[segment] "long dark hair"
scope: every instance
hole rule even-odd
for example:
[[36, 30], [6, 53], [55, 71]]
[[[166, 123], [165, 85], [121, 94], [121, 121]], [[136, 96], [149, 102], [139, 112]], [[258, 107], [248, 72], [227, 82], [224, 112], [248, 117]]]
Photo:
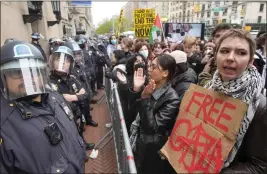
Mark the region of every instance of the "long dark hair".
[[158, 63], [162, 68], [164, 70], [168, 70], [169, 74], [168, 72], [168, 81], [171, 81], [175, 74], [176, 68], [176, 63], [175, 59], [171, 56], [167, 54], [161, 54], [161, 55], [157, 57], [158, 61]]
[[134, 64], [137, 59], [138, 56], [140, 56], [145, 63], [145, 67], [144, 67], [146, 71], [148, 69], [147, 65], [147, 61], [145, 57], [142, 55], [138, 53], [136, 53], [130, 57], [129, 58], [126, 63], [126, 71], [128, 76], [133, 76], [134, 74], [134, 70], [135, 72], [134, 68]]

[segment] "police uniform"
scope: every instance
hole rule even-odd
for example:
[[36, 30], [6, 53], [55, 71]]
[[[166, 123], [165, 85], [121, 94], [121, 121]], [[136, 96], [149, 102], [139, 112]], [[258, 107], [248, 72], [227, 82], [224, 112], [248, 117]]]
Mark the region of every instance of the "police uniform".
[[[7, 100], [1, 94], [1, 125], [0, 158], [1, 165], [0, 168], [1, 173], [84, 173], [85, 147], [84, 143], [77, 130], [73, 119], [73, 115], [62, 96], [56, 92], [46, 94], [42, 94], [42, 98], [41, 103], [29, 101], [28, 102], [22, 101], [14, 102]], [[52, 131], [57, 130], [57, 135], [49, 133], [48, 129], [51, 125], [56, 126], [55, 130], [52, 126]]]
[[[61, 77], [56, 74], [51, 74], [50, 77], [51, 85], [52, 89], [56, 90], [57, 91], [62, 94], [67, 94], [74, 95], [79, 92], [82, 88], [83, 87], [81, 83], [77, 80], [75, 76], [71, 75], [65, 80], [61, 79]], [[75, 121], [79, 123], [79, 125], [78, 129], [81, 136], [82, 136], [83, 129], [84, 127], [85, 119], [82, 114], [84, 111], [83, 112], [83, 107], [84, 101], [88, 98], [88, 94], [85, 90], [85, 93], [81, 95], [77, 95], [78, 101], [76, 102], [68, 102], [75, 116]]]
[[84, 57], [85, 63], [85, 64], [88, 68], [90, 72], [91, 76], [91, 80], [90, 83], [92, 92], [94, 92], [97, 90], [95, 89], [96, 77], [97, 72], [96, 65], [95, 56], [96, 56], [93, 51], [90, 50], [90, 51], [83, 50]]
[[103, 67], [104, 67], [106, 63], [105, 59], [105, 55], [99, 51], [96, 51], [96, 55], [97, 59], [96, 57], [97, 62], [96, 60], [97, 66], [97, 87], [99, 90], [102, 86], [103, 88]]
[[83, 105], [83, 113], [85, 117], [87, 123], [88, 125], [91, 120], [92, 122], [92, 117], [90, 113], [90, 103], [92, 98], [92, 94], [91, 87], [89, 81], [90, 83], [90, 74], [86, 74], [85, 69], [85, 65], [84, 65], [81, 63], [76, 63], [73, 69], [72, 74], [80, 81], [84, 88], [87, 92], [88, 94], [88, 98], [84, 100]]
[[45, 59], [46, 61], [46, 57], [45, 53], [40, 44], [37, 44], [33, 42], [31, 44], [35, 46], [41, 53]]

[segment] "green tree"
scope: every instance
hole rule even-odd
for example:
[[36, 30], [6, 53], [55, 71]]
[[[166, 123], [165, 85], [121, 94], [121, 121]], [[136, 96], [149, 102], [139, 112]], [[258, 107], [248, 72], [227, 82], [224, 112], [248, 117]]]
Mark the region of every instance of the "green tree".
[[112, 29], [112, 24], [113, 26], [112, 21], [111, 19], [104, 19], [101, 23], [96, 30], [96, 34], [102, 34], [109, 33], [110, 29]]
[[[102, 34], [109, 33], [110, 31], [113, 27], [113, 20], [112, 18], [110, 19], [104, 19], [101, 23], [96, 30], [96, 34]], [[122, 18], [121, 24], [120, 33], [126, 31], [128, 31], [130, 28], [129, 22], [126, 18]], [[115, 33], [117, 33], [119, 21], [119, 17], [115, 18], [114, 19], [114, 27]]]

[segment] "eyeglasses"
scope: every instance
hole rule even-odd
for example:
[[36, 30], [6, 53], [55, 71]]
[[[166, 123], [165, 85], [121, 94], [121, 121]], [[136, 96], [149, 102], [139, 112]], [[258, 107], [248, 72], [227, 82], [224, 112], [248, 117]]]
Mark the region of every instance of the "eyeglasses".
[[150, 72], [151, 71], [155, 71], [153, 70], [158, 69], [160, 71], [161, 71], [160, 67], [158, 65], [154, 64], [150, 64], [148, 68]]

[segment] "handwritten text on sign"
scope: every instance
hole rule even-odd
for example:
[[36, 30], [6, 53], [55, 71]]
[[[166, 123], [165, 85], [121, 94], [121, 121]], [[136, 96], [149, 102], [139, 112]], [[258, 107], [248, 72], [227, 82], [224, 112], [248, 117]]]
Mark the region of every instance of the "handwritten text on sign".
[[134, 22], [135, 36], [139, 38], [142, 38], [149, 37], [150, 31], [152, 26], [153, 26], [155, 18], [155, 9], [138, 9], [134, 10]]
[[247, 109], [247, 105], [241, 101], [232, 98], [203, 88], [196, 85], [191, 84], [190, 89], [186, 92], [181, 105], [179, 114], [171, 135], [168, 141], [161, 150], [162, 154], [166, 156], [171, 164], [178, 173], [216, 173], [220, 171], [224, 162], [235, 143], [235, 138], [239, 129], [241, 121]]

